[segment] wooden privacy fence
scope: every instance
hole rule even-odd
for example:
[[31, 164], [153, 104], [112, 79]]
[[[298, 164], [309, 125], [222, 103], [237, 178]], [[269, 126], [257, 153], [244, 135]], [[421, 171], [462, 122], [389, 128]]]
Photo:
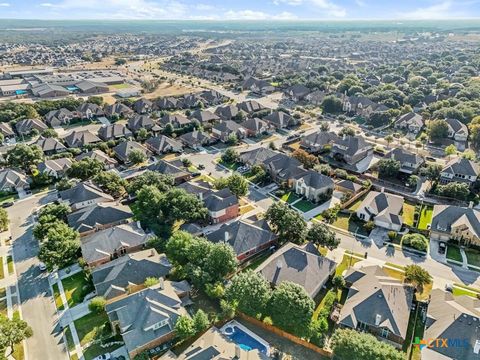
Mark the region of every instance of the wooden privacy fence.
[[263, 322], [244, 314], [240, 312], [237, 312], [238, 317], [242, 318], [248, 322], [265, 330], [287, 339], [295, 343], [311, 350], [325, 357], [330, 358], [332, 357], [332, 353], [311, 343], [293, 335], [278, 328], [272, 325], [265, 324]]

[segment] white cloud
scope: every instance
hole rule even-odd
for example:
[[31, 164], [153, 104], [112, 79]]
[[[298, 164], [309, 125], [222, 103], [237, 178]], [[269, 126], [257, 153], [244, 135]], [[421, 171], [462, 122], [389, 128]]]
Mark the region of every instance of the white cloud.
[[2, 2], [4, 3], [0, 3], [0, 7], [10, 7], [10, 3]]
[[284, 12], [277, 14], [269, 14], [261, 11], [249, 10], [244, 10], [236, 11], [230, 10], [225, 12], [223, 18], [227, 20], [290, 20], [298, 18], [295, 15], [288, 12]]
[[448, 0], [446, 0], [430, 6], [422, 8], [418, 8], [412, 11], [400, 14], [398, 14], [398, 17], [408, 19], [420, 20], [437, 19], [443, 19], [464, 17], [468, 17], [467, 13], [461, 10], [461, 5], [465, 5], [460, 2], [455, 2]]
[[345, 8], [342, 7], [328, 0], [310, 0], [314, 6], [315, 6], [324, 11], [325, 11], [325, 15], [336, 17], [345, 17], [347, 13]]
[[302, 4], [303, 2], [303, 0], [275, 0], [272, 2], [276, 5], [285, 4], [292, 6], [298, 6]]
[[41, 7], [45, 7], [49, 8], [47, 7], [51, 8], [56, 6], [55, 5], [51, 3], [41, 3], [40, 5]]

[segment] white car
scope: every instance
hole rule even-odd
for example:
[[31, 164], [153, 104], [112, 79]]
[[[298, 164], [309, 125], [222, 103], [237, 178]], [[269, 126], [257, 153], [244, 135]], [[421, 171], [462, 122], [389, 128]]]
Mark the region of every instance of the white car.
[[46, 269], [47, 269], [45, 264], [42, 262], [40, 262], [38, 266], [40, 270], [40, 271], [44, 272], [42, 271], [46, 271]]
[[111, 357], [110, 353], [105, 353], [107, 354], [100, 355], [94, 358], [93, 360], [104, 360], [111, 359]]

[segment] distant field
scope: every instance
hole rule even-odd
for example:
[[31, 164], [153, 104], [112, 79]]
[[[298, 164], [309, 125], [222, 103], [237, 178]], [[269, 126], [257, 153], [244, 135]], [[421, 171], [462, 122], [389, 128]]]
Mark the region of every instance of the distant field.
[[131, 85], [126, 83], [121, 83], [123, 84], [118, 84], [112, 85], [109, 87], [116, 89], [124, 89], [132, 87]]

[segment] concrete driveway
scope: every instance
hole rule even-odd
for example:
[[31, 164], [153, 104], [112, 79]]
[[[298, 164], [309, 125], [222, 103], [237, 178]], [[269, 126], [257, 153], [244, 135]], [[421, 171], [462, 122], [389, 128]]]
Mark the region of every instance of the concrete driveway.
[[379, 248], [383, 247], [385, 241], [388, 241], [388, 234], [389, 230], [379, 227], [375, 227], [371, 232], [369, 236], [370, 240], [371, 238], [375, 244]]

